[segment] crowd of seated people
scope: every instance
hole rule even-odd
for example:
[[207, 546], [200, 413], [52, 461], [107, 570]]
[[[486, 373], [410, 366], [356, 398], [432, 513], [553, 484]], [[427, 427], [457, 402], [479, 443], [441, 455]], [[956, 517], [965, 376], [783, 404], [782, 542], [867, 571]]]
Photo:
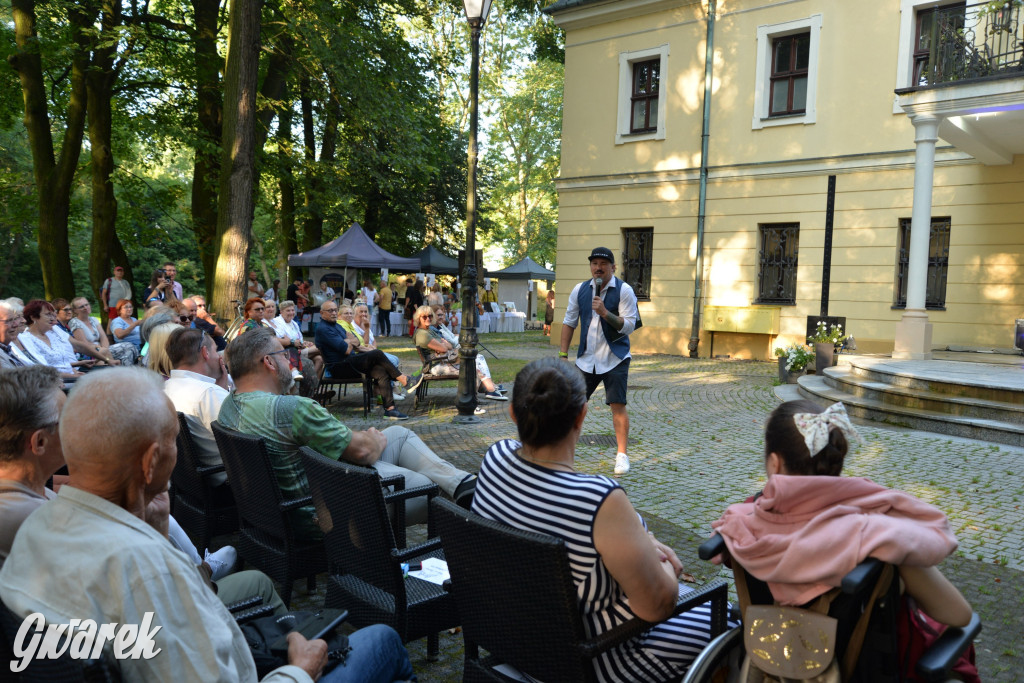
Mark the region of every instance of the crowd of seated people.
[[[671, 617], [677, 599], [689, 589], [678, 582], [683, 569], [674, 551], [652, 535], [616, 480], [575, 470], [575, 446], [588, 410], [584, 382], [575, 367], [550, 358], [530, 363], [516, 376], [511, 411], [520, 438], [496, 442], [486, 453], [478, 476], [450, 464], [407, 428], [352, 430], [315, 401], [295, 393], [296, 371], [319, 360], [340, 377], [352, 372], [370, 373], [388, 412], [395, 411], [391, 384], [416, 386], [375, 344], [368, 305], [352, 307], [326, 302], [313, 346], [297, 331], [294, 302], [281, 301], [280, 315], [266, 314], [273, 302], [250, 299], [248, 328], [229, 344], [199, 298], [166, 297], [137, 320], [130, 300], [117, 300], [108, 334], [91, 318], [88, 300], [0, 301], [0, 601], [20, 617], [38, 611], [54, 624], [89, 618], [99, 622], [131, 622], [147, 611], [155, 613], [165, 657], [117, 662], [123, 680], [257, 680], [249, 647], [224, 604], [256, 594], [279, 615], [286, 610], [270, 578], [258, 571], [235, 572], [236, 552], [228, 545], [214, 552], [197, 548], [169, 513], [168, 484], [176, 462], [177, 411], [183, 414], [202, 465], [222, 464], [211, 423], [263, 439], [284, 498], [308, 496], [310, 487], [297, 450], [306, 445], [326, 457], [374, 468], [384, 477], [403, 474], [406, 489], [435, 483], [446, 496], [484, 517], [566, 540], [585, 626], [597, 635], [637, 616], [654, 623], [650, 630], [594, 660], [597, 681], [677, 680], [711, 639], [708, 605]], [[971, 618], [970, 606], [935, 566], [957, 547], [945, 515], [930, 505], [859, 478], [839, 476], [853, 430], [840, 406], [826, 410], [806, 401], [785, 403], [769, 416], [764, 442], [768, 483], [759, 497], [730, 507], [713, 526], [724, 537], [731, 559], [768, 584], [779, 603], [801, 605], [838, 582], [859, 561], [871, 555], [897, 565], [907, 595], [940, 623], [961, 626]], [[289, 636], [288, 664], [264, 678], [271, 681], [415, 681], [406, 651], [393, 629], [377, 625], [353, 633], [347, 663], [323, 675], [325, 643]], [[459, 341], [447, 326], [443, 305], [416, 309], [416, 345], [428, 354], [454, 354]], [[324, 538], [313, 506], [289, 512], [297, 538], [310, 543]], [[477, 372], [487, 396], [507, 401], [478, 354]], [[427, 521], [426, 496], [406, 501], [406, 523]], [[215, 497], [232, 501], [231, 483], [222, 471], [211, 476]], [[818, 517], [829, 521], [830, 550], [822, 553]], [[869, 504], [881, 498], [893, 512], [878, 514]], [[800, 504], [800, 525], [786, 517]], [[68, 476], [54, 475], [66, 462]], [[817, 514], [805, 515], [809, 499]]]

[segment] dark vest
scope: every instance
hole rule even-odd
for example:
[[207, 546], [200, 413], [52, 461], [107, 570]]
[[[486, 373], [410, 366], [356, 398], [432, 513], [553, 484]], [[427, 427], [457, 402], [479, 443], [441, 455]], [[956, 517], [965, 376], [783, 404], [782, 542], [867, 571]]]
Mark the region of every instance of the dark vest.
[[[581, 333], [577, 356], [579, 358], [586, 353], [588, 333], [593, 314], [592, 306], [593, 290], [593, 280], [589, 280], [582, 283], [578, 291], [578, 301]], [[624, 359], [629, 352], [630, 347], [628, 335], [624, 335], [609, 325], [605, 320], [601, 319], [600, 324], [606, 340], [613, 354], [620, 359]], [[609, 312], [617, 316], [619, 315], [620, 290], [622, 286], [621, 279], [616, 288], [605, 288], [604, 305]]]

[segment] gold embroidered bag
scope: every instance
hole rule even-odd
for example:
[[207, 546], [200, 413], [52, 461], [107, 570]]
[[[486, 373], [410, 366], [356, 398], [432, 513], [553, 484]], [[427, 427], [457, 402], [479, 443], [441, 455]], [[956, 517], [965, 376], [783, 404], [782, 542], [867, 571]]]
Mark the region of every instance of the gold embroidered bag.
[[800, 608], [772, 605], [748, 605], [745, 614], [743, 631], [746, 654], [739, 680], [743, 683], [806, 681], [816, 683], [839, 683], [841, 679], [838, 663], [835, 658], [835, 647], [837, 620], [819, 612]]

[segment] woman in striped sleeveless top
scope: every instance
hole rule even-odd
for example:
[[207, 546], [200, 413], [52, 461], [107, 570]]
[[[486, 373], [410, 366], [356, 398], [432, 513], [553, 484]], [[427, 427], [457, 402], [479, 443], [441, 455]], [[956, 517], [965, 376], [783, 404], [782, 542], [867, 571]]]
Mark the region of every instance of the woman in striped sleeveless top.
[[578, 473], [574, 467], [575, 446], [587, 411], [585, 384], [581, 373], [571, 364], [549, 358], [531, 362], [517, 376], [514, 386], [512, 408], [520, 439], [499, 441], [489, 449], [479, 474], [472, 510], [480, 515], [522, 529], [553, 535], [565, 540], [587, 636], [598, 635], [636, 616], [659, 623], [644, 634], [594, 660], [599, 681], [662, 681], [678, 679], [710, 639], [710, 613], [708, 604], [669, 619], [680, 594], [690, 590], [677, 583], [683, 567], [672, 550], [654, 538], [614, 478]]

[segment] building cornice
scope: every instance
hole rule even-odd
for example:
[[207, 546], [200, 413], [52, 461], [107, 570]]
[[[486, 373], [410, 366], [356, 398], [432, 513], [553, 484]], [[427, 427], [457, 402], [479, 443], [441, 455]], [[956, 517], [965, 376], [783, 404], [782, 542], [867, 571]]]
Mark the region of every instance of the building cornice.
[[[914, 150], [898, 150], [890, 152], [861, 154], [715, 166], [709, 167], [708, 176], [711, 181], [742, 181], [757, 177], [806, 177], [834, 174], [838, 175], [876, 171], [909, 170], [914, 169]], [[606, 188], [683, 183], [695, 183], [699, 181], [699, 167], [667, 170], [559, 178], [556, 182], [558, 192], [585, 191]], [[936, 166], [970, 165], [979, 163], [976, 159], [951, 147], [943, 147], [936, 150]]]
[[700, 0], [567, 0], [563, 6], [561, 1], [543, 10], [550, 15], [558, 26], [568, 31], [627, 19], [651, 13], [700, 3]]

